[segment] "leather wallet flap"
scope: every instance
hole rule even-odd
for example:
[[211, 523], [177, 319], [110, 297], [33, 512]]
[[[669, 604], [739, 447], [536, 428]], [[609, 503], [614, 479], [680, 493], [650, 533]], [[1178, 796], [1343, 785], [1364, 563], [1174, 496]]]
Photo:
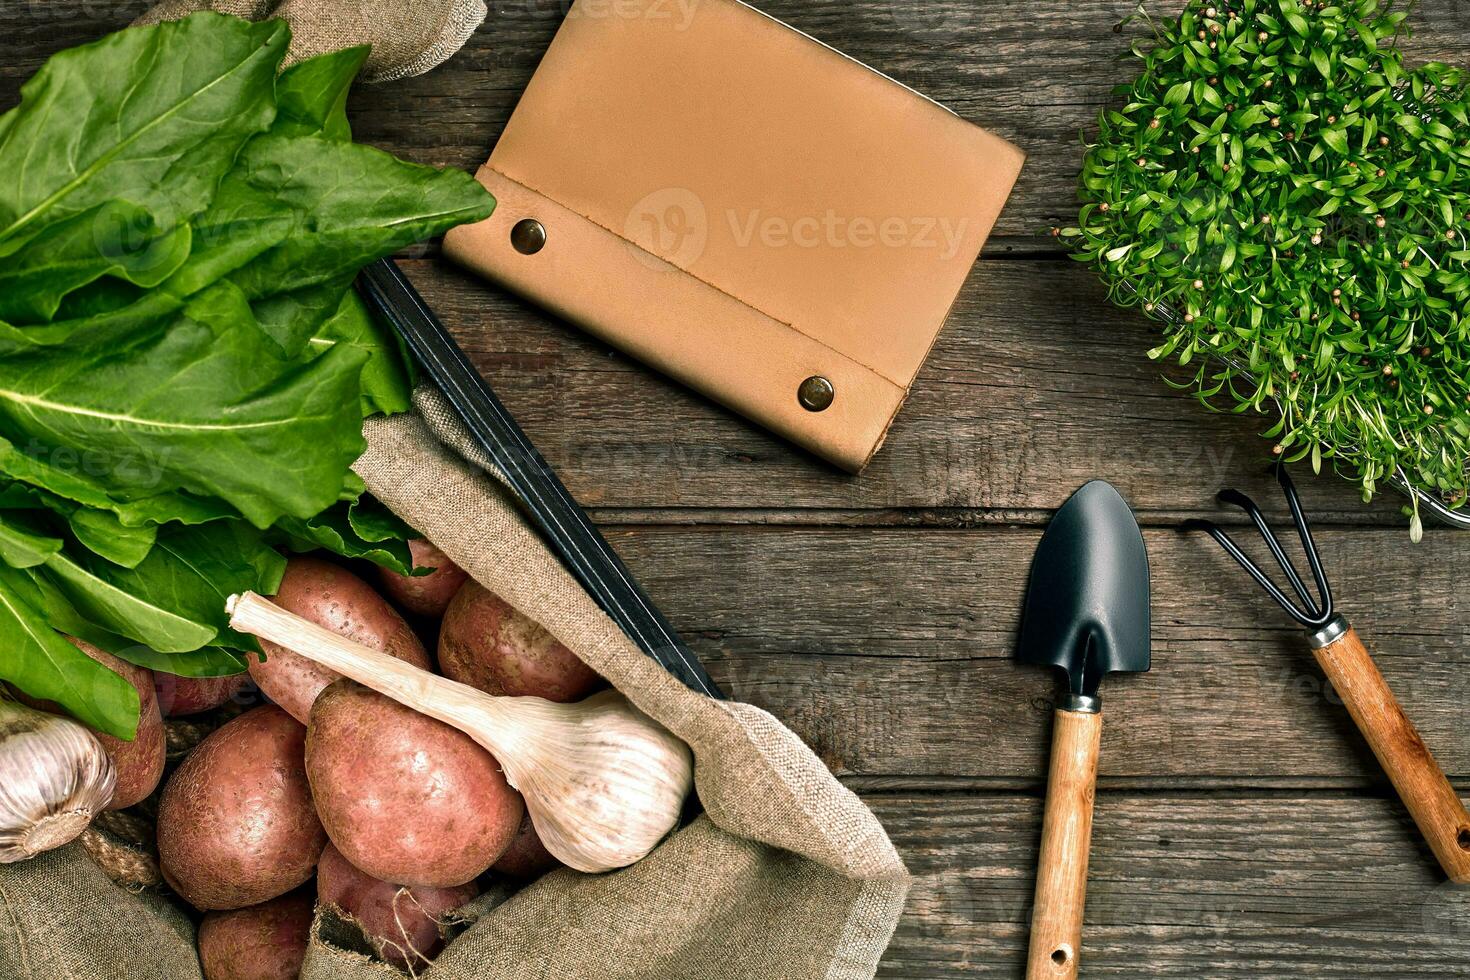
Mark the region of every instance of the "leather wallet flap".
[[[735, 0], [577, 0], [480, 175], [502, 203], [495, 216], [446, 238], [447, 253], [847, 469], [859, 470], [877, 449], [1013, 186], [1024, 157], [1015, 147], [878, 73]], [[547, 246], [528, 256], [512, 246], [509, 230], [526, 217], [542, 223]], [[807, 378], [824, 378], [831, 386], [830, 404], [797, 395]]]

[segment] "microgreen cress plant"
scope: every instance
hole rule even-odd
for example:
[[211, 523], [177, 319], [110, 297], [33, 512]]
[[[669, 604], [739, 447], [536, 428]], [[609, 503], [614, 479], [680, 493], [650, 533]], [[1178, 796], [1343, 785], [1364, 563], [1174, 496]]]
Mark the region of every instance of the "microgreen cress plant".
[[1163, 343], [1148, 354], [1195, 366], [1190, 386], [1206, 404], [1236, 412], [1268, 411], [1280, 417], [1266, 434], [1288, 462], [1308, 457], [1316, 469], [1324, 458], [1362, 484], [1365, 500], [1393, 477], [1456, 508], [1466, 502], [1470, 433], [1470, 101], [1464, 73], [1443, 63], [1407, 68], [1396, 46], [1406, 14], [1376, 0], [1341, 5], [1283, 0], [1199, 0], [1173, 21], [1155, 23], [1152, 42], [1134, 46], [1142, 74], [1116, 92], [1122, 104], [1102, 113], [1097, 141], [1087, 149], [1081, 176], [1078, 226], [1053, 230], [1101, 275], [1115, 304], [1141, 307], [1165, 322]]

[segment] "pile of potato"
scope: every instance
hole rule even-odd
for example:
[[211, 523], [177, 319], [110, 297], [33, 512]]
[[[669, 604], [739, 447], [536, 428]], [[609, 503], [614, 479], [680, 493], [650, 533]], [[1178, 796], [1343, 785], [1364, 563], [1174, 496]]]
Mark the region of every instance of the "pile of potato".
[[[403, 969], [420, 970], [443, 948], [443, 922], [497, 876], [529, 881], [558, 866], [536, 836], [519, 793], [509, 787], [497, 761], [469, 737], [277, 646], [265, 644], [265, 658], [251, 663], [248, 677], [199, 680], [127, 672], [147, 700], [137, 740], [108, 746], [118, 765], [120, 807], [149, 796], [161, 778], [164, 754], [162, 717], [209, 711], [235, 699], [252, 680], [271, 703], [245, 711], [204, 739], [172, 773], [160, 797], [157, 816], [159, 864], [175, 893], [205, 914], [199, 933], [200, 956], [207, 980], [284, 980], [298, 976], [317, 902], [329, 904], [359, 926], [383, 959]], [[438, 627], [437, 670], [487, 692], [578, 702], [603, 685], [602, 680], [539, 626], [469, 579], [430, 543], [414, 542], [415, 563], [434, 572], [410, 578], [381, 571], [380, 585], [392, 604], [350, 570], [310, 557], [292, 558], [275, 602], [293, 613], [422, 668], [436, 668], [407, 613], [426, 635]]]

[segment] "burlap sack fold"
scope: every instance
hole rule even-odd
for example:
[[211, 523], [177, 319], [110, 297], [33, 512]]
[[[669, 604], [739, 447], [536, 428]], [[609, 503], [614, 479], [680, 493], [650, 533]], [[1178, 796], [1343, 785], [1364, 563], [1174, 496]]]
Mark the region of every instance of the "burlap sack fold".
[[[900, 917], [909, 884], [904, 866], [877, 819], [796, 736], [767, 713], [750, 705], [714, 701], [687, 689], [630, 642], [570, 577], [523, 520], [504, 487], [449, 446], [470, 447], [469, 439], [435, 390], [420, 389], [417, 413], [371, 420], [364, 426], [369, 448], [355, 467], [376, 496], [432, 540], [482, 584], [541, 624], [648, 713], [689, 743], [695, 755], [697, 791], [705, 812], [633, 867], [597, 877], [559, 870], [490, 909], [454, 940], [425, 975], [432, 980], [859, 980], [871, 977]], [[199, 980], [191, 924], [178, 910], [153, 894], [135, 894], [108, 881], [78, 845], [26, 863], [0, 867], [0, 978], [22, 980]], [[319, 919], [301, 980], [383, 980], [400, 975]]]
[[[425, 386], [416, 394], [417, 413], [367, 422], [368, 449], [356, 467], [374, 494], [438, 545], [480, 582], [545, 627], [645, 711], [689, 743], [696, 757], [696, 787], [705, 813], [632, 868], [600, 877], [557, 871], [503, 903], [477, 903], [474, 920], [424, 975], [430, 980], [842, 980], [871, 977], [900, 917], [908, 886], [907, 872], [877, 819], [798, 738], [767, 713], [748, 705], [712, 701], [685, 688], [631, 643], [566, 573], [526, 524], [436, 390]], [[25, 863], [0, 866], [0, 980], [201, 980], [191, 921], [167, 899], [115, 885], [76, 844]], [[138, 21], [147, 24], [208, 8], [253, 19], [283, 16], [293, 27], [290, 61], [364, 42], [374, 44], [363, 78], [377, 82], [419, 74], [449, 58], [486, 16], [483, 0], [165, 0]], [[334, 916], [321, 914], [301, 977], [305, 980], [390, 980], [404, 975], [371, 957]]]
[[[528, 888], [472, 926], [441, 955], [429, 976], [449, 980], [529, 980], [535, 978], [626, 978], [630, 980], [837, 980], [871, 977], [899, 919], [908, 887], [907, 872], [881, 825], [861, 801], [838, 782], [809, 748], [768, 713], [749, 705], [711, 700], [686, 688], [628, 640], [554, 558], [522, 518], [508, 493], [473, 461], [470, 439], [436, 390], [424, 387], [415, 398], [419, 413], [369, 421], [367, 451], [355, 467], [374, 495], [438, 545], [480, 583], [541, 624], [646, 712], [687, 742], [695, 754], [696, 788], [705, 813], [632, 868], [599, 877], [559, 871]], [[345, 980], [373, 976], [351, 955], [328, 957], [316, 949], [302, 980]]]
[[0, 976], [7, 980], [200, 980], [201, 975], [194, 944], [194, 927], [182, 910], [154, 892], [135, 893], [112, 882], [88, 856], [81, 844], [77, 843], [17, 864], [0, 865]]
[[293, 33], [287, 64], [354, 45], [373, 45], [360, 77], [365, 82], [383, 82], [420, 75], [442, 63], [460, 49], [488, 15], [484, 0], [255, 0], [163, 0], [133, 23], [143, 25], [177, 19], [199, 10], [211, 10], [252, 20], [279, 17], [289, 22]]

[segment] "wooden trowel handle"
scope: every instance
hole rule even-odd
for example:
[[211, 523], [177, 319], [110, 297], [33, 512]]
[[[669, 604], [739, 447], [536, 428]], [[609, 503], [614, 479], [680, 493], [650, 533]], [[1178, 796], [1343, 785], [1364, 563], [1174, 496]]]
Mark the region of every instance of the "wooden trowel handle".
[[1102, 714], [1060, 710], [1056, 711], [1048, 788], [1031, 929], [1027, 980], [1070, 980], [1078, 975], [1080, 948], [1089, 859], [1096, 777], [1102, 728]]
[[1457, 883], [1470, 883], [1470, 816], [1420, 735], [1399, 704], [1355, 630], [1343, 624], [1331, 630], [1342, 633], [1315, 651], [1317, 660], [1332, 683], [1448, 876]]

